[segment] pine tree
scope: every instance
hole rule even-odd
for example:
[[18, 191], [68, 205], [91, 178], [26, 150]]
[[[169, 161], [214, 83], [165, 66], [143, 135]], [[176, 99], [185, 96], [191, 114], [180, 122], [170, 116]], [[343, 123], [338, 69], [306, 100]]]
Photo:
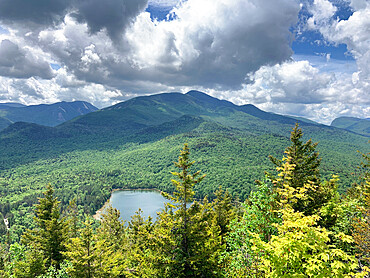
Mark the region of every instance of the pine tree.
[[65, 245], [67, 234], [67, 228], [65, 219], [60, 216], [59, 202], [55, 196], [54, 198], [54, 190], [50, 184], [46, 186], [46, 191], [42, 194], [45, 196], [39, 199], [39, 203], [35, 205], [35, 215], [34, 219], [36, 226], [36, 228], [32, 230], [27, 230], [22, 237], [23, 242], [32, 249], [38, 250], [42, 252], [42, 254], [46, 261], [46, 268], [53, 266], [59, 269], [60, 263], [64, 260], [63, 252], [65, 249], [64, 243]]
[[102, 220], [100, 226], [98, 230], [98, 234], [101, 239], [105, 240], [108, 245], [113, 247], [112, 248], [116, 251], [124, 252], [123, 251], [126, 245], [126, 229], [123, 222], [120, 218], [120, 212], [115, 208], [113, 208], [110, 204], [102, 214]]
[[80, 226], [79, 214], [78, 209], [76, 204], [76, 200], [75, 198], [70, 201], [65, 213], [66, 213], [66, 220], [68, 227], [68, 236], [71, 238], [77, 237], [78, 236], [79, 224]]
[[[143, 212], [140, 208], [131, 218], [131, 220], [128, 224], [128, 231], [127, 229], [128, 236], [127, 251], [128, 269], [127, 277], [157, 277], [161, 275], [157, 275], [160, 269], [161, 268], [155, 269], [151, 267], [151, 263], [158, 260], [161, 256], [156, 256], [152, 250], [154, 238], [159, 236], [158, 233], [154, 234], [154, 225], [150, 216], [146, 220], [142, 215]], [[163, 232], [159, 235], [162, 236]], [[167, 244], [171, 245], [169, 242]]]
[[127, 270], [127, 232], [123, 222], [120, 218], [120, 212], [115, 208], [113, 208], [110, 204], [102, 214], [102, 220], [99, 228], [97, 231], [97, 236], [98, 240], [97, 244], [97, 248], [100, 254], [100, 266], [99, 271], [106, 276], [113, 277], [122, 277]]

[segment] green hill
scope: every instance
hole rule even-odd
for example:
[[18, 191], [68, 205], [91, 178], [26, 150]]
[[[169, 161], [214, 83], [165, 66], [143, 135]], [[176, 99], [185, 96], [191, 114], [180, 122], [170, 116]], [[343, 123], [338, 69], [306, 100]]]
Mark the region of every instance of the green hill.
[[254, 180], [264, 178], [264, 171], [274, 171], [267, 155], [282, 157], [284, 149], [288, 146], [290, 132], [296, 121], [299, 121], [307, 139], [311, 138], [315, 142], [319, 142], [318, 149], [322, 158], [322, 176], [327, 179], [333, 174], [340, 174], [342, 191], [356, 179], [350, 173], [355, 172], [361, 160], [361, 156], [357, 151], [366, 152], [368, 138], [342, 129], [299, 120], [263, 111], [251, 105], [237, 106], [230, 102], [217, 99], [197, 91], [192, 91], [186, 94], [172, 93], [135, 98], [95, 112], [80, 116], [55, 127], [47, 127], [30, 123], [14, 123], [0, 133], [0, 212], [13, 221], [19, 221], [19, 229], [26, 225], [31, 218], [32, 208], [45, 184], [50, 183], [55, 186], [57, 196], [65, 207], [72, 198], [76, 197], [78, 205], [87, 213], [92, 213], [102, 205], [109, 198], [111, 190], [115, 188], [155, 188], [168, 191], [172, 190], [170, 171], [174, 170], [173, 163], [177, 158], [179, 150], [186, 141], [191, 149], [191, 157], [197, 162], [195, 167], [207, 175], [201, 186], [196, 187], [196, 197], [201, 197], [212, 194], [219, 185], [229, 189], [232, 194], [242, 199], [246, 198], [255, 185]]
[[339, 117], [332, 121], [331, 126], [332, 126], [344, 129], [360, 134], [368, 136], [370, 136], [370, 120], [369, 118], [365, 119], [356, 118], [352, 117]]

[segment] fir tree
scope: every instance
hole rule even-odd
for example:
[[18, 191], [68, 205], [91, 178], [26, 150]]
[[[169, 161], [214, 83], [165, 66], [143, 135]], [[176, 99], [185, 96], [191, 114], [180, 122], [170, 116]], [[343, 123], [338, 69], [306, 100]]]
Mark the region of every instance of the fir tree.
[[301, 141], [303, 133], [298, 124], [296, 124], [290, 136], [291, 144], [285, 151], [284, 157], [280, 160], [270, 156], [270, 159], [277, 168], [278, 173], [277, 177], [270, 174], [268, 174], [276, 189], [287, 193], [281, 195], [284, 198], [291, 193], [287, 191], [296, 191], [304, 194], [304, 198], [291, 199], [295, 204], [291, 204], [294, 210], [301, 211], [306, 215], [310, 215], [318, 211], [322, 205], [329, 201], [333, 196], [335, 189], [333, 188], [328, 188], [329, 183], [321, 183], [319, 168], [321, 161], [319, 157], [319, 153], [316, 151], [317, 143], [312, 143], [311, 139], [304, 143]]
[[218, 189], [215, 193], [216, 198], [213, 200], [212, 205], [213, 208], [215, 213], [217, 225], [220, 227], [220, 232], [224, 243], [224, 239], [227, 235], [230, 229], [229, 230], [229, 225], [232, 220], [236, 218], [236, 210], [232, 201], [232, 198], [228, 190], [224, 191], [221, 186]]
[[223, 247], [221, 242], [220, 229], [217, 224], [214, 211], [210, 203], [205, 199], [203, 203], [193, 202], [189, 207], [189, 203], [193, 201], [194, 191], [194, 185], [200, 182], [205, 176], [200, 176], [200, 171], [196, 172], [192, 174], [190, 168], [194, 163], [189, 160], [189, 147], [185, 144], [175, 165], [181, 171], [172, 173], [177, 179], [171, 180], [175, 187], [175, 191], [173, 195], [163, 193], [172, 203], [167, 203], [166, 208], [159, 214], [155, 232], [156, 236], [153, 251], [157, 256], [154, 265], [162, 271], [156, 277], [217, 277], [221, 274], [218, 268], [218, 256], [220, 251]]
[[69, 271], [73, 277], [83, 277], [90, 278], [94, 277], [98, 270], [97, 259], [98, 259], [97, 244], [96, 236], [94, 234], [92, 226], [92, 220], [87, 216], [82, 228], [79, 232], [80, 236], [75, 238], [71, 238], [68, 244], [66, 244], [68, 250], [64, 253], [70, 262], [72, 267]]
[[46, 191], [43, 193], [44, 197], [39, 199], [39, 203], [35, 205], [35, 215], [34, 219], [36, 226], [36, 228], [32, 230], [27, 230], [22, 237], [22, 241], [32, 249], [37, 250], [42, 252], [42, 254], [46, 261], [46, 268], [52, 266], [59, 268], [60, 263], [64, 260], [63, 252], [65, 249], [64, 243], [65, 245], [67, 234], [67, 228], [65, 219], [60, 216], [59, 202], [55, 196], [54, 198], [54, 190], [50, 184], [46, 186]]

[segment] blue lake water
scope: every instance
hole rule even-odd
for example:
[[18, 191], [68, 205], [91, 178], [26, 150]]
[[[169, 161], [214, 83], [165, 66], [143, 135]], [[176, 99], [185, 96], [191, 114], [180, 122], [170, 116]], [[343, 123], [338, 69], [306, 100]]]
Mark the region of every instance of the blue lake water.
[[120, 211], [121, 215], [121, 219], [127, 222], [131, 220], [131, 216], [135, 214], [135, 213], [140, 207], [143, 212], [142, 216], [146, 217], [150, 216], [155, 220], [157, 216], [157, 212], [164, 208], [164, 203], [168, 201], [158, 191], [146, 190], [122, 190], [113, 192], [110, 200], [112, 207], [116, 208]]

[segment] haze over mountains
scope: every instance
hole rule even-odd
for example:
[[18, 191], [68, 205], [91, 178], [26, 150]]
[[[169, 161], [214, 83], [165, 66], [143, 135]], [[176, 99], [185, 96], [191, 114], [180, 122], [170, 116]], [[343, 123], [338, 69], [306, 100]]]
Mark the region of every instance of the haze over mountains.
[[[147, 127], [159, 125], [179, 118], [185, 115], [200, 116], [204, 119], [210, 119], [221, 124], [225, 124], [224, 116], [240, 117], [249, 124], [254, 123], [256, 128], [262, 124], [256, 119], [277, 123], [294, 125], [296, 121], [303, 125], [311, 125], [324, 126], [317, 123], [301, 117], [285, 116], [263, 111], [250, 104], [238, 106], [228, 101], [217, 99], [198, 91], [191, 91], [186, 94], [176, 93], [169, 93], [137, 97], [100, 110], [96, 113], [88, 114], [99, 110], [89, 103], [81, 101], [69, 102], [63, 102], [47, 105], [37, 105], [27, 106], [16, 103], [0, 103], [0, 131], [16, 122], [24, 122], [53, 127], [65, 123], [57, 128], [58, 134], [85, 133], [91, 133], [113, 131], [118, 133], [121, 131], [136, 130]], [[370, 119], [360, 119], [348, 117], [341, 117], [333, 121], [331, 126], [348, 130], [366, 136], [370, 136]], [[228, 121], [227, 126], [240, 128], [239, 123]], [[32, 126], [25, 124], [17, 124], [15, 129], [19, 130], [21, 126], [25, 128]]]
[[340, 117], [333, 120], [332, 124], [330, 125], [338, 128], [342, 128], [356, 133], [361, 134], [368, 136], [370, 136], [370, 118], [362, 119], [351, 117]]
[[28, 106], [17, 103], [0, 103], [0, 131], [15, 122], [25, 122], [48, 126], [55, 126], [78, 116], [83, 115], [97, 110], [99, 109], [87, 102], [81, 101], [77, 101], [73, 102], [62, 102], [51, 104], [32, 105]]

